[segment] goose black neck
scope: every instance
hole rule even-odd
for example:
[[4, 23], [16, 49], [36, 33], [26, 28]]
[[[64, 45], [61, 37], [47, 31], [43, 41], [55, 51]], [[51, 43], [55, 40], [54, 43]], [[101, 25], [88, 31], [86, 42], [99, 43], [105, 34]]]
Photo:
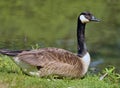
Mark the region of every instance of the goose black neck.
[[83, 56], [84, 56], [87, 51], [86, 45], [85, 42], [85, 28], [86, 24], [82, 23], [79, 19], [78, 17], [77, 31], [77, 35], [78, 49], [78, 56], [82, 57]]

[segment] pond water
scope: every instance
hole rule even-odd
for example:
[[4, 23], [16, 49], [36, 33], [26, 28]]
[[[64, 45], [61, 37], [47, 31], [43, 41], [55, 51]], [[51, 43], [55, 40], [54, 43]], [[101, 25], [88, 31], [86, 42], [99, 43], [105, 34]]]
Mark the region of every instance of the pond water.
[[[17, 50], [21, 50], [21, 49], [23, 50], [35, 48], [49, 47], [49, 44], [48, 47], [46, 44], [45, 46], [45, 41], [41, 42], [43, 41], [40, 42], [32, 40], [29, 40], [29, 41], [24, 37], [19, 38], [17, 35], [16, 37], [11, 39], [12, 38], [6, 37], [8, 38], [4, 38], [4, 42], [3, 39], [0, 43], [0, 48], [4, 49]], [[117, 72], [119, 72], [120, 74], [120, 59], [117, 57], [112, 58], [110, 57], [103, 57], [102, 55], [98, 57], [97, 55], [93, 56], [95, 55], [91, 55], [92, 59], [91, 61], [92, 61], [90, 65], [90, 69], [94, 69], [94, 71], [99, 72], [100, 72], [105, 68], [111, 65], [116, 67]], [[54, 48], [56, 45], [56, 47], [60, 47], [71, 51], [76, 52], [76, 50], [72, 48], [70, 48], [74, 46], [74, 41], [72, 40], [67, 41], [65, 40], [58, 40], [53, 44]]]
[[23, 50], [35, 48], [41, 47], [39, 48], [46, 47], [58, 47], [63, 48], [69, 50], [73, 52], [76, 52], [76, 26], [79, 13], [83, 11], [90, 11], [97, 18], [101, 20], [98, 24], [92, 23], [92, 22], [85, 28], [90, 30], [86, 30], [86, 35], [87, 45], [91, 55], [92, 59], [92, 61], [91, 68], [95, 67], [99, 70], [101, 70], [108, 66], [108, 65], [112, 65], [116, 67], [118, 72], [120, 72], [120, 23], [120, 0], [100, 0], [94, 3], [94, 0], [89, 2], [86, 0], [83, 2], [79, 1], [81, 0], [75, 0], [77, 1], [70, 0], [69, 2], [66, 0], [56, 0], [52, 1], [48, 0], [29, 0], [29, 2], [25, 0], [1, 0], [0, 3], [0, 49], [20, 50], [21, 49]]
[[118, 58], [111, 58], [105, 57], [107, 58], [101, 58], [93, 59], [91, 63], [90, 68], [91, 69], [92, 69], [94, 73], [95, 70], [95, 73], [102, 72], [104, 70], [106, 70], [104, 69], [112, 66], [116, 67], [115, 68], [115, 71], [119, 73], [120, 73], [120, 59]]

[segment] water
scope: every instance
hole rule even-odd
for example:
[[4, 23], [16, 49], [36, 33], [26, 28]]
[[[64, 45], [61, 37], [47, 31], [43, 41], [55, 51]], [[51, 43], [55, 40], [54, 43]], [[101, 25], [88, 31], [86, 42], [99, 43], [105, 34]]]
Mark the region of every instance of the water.
[[114, 70], [119, 73], [120, 73], [120, 62], [119, 64], [120, 60], [117, 58], [111, 59], [107, 58], [105, 59], [101, 59], [93, 60], [90, 65], [90, 70], [96, 73], [101, 72], [104, 70], [106, 69], [104, 68], [108, 68], [109, 66], [113, 66], [117, 69]]
[[[119, 72], [120, 66], [120, 53], [120, 13], [119, 15], [120, 9], [119, 0], [105, 0], [107, 1], [99, 0], [101, 1], [95, 3], [91, 1], [91, 4], [86, 4], [84, 3], [89, 3], [88, 1], [82, 2], [79, 0], [73, 3], [74, 2], [62, 1], [49, 2], [49, 0], [44, 0], [39, 2], [33, 1], [26, 2], [22, 1], [5, 1], [5, 0], [0, 2], [1, 3], [1, 7], [0, 12], [1, 12], [0, 19], [0, 48], [5, 49], [17, 50], [22, 49], [30, 49], [33, 47], [37, 47], [36, 44], [38, 44], [40, 48], [41, 47], [58, 47], [66, 49], [72, 51], [72, 52], [76, 52], [76, 28], [77, 16], [79, 15], [80, 11], [86, 11], [84, 10], [90, 11], [97, 17], [101, 20], [101, 22], [97, 24], [91, 23], [86, 27], [86, 35], [87, 45], [90, 52], [92, 58], [92, 62], [91, 67], [95, 67], [99, 70], [103, 69], [109, 65], [114, 65], [118, 70]], [[83, 4], [85, 8], [83, 8]], [[89, 9], [87, 8], [90, 7]]]
[[[23, 50], [35, 48], [42, 47], [47, 47], [45, 44], [45, 42], [38, 42], [33, 40], [29, 41], [24, 37], [22, 37], [17, 39], [15, 38], [16, 39], [11, 39], [7, 38], [10, 40], [5, 40], [0, 43], [0, 47], [5, 49], [8, 48], [6, 49], [16, 50], [23, 49]], [[118, 73], [119, 72], [120, 74], [120, 59], [117, 57], [112, 57], [114, 58], [108, 57], [103, 57], [102, 55], [98, 57], [97, 55], [91, 55], [92, 59], [90, 66], [90, 69], [96, 72], [103, 72], [101, 71], [105, 69], [103, 68], [105, 68], [111, 65], [111, 66], [115, 66]], [[74, 43], [75, 41], [71, 39], [68, 40], [59, 40], [55, 41], [54, 45], [52, 46], [60, 47], [68, 50], [71, 51], [75, 52], [77, 50], [72, 48], [74, 45]], [[18, 37], [17, 35], [16, 37]]]

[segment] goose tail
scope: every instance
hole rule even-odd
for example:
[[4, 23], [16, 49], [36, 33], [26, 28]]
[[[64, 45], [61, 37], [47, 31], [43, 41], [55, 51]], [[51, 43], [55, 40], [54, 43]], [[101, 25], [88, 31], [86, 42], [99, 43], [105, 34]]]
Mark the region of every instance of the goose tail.
[[27, 50], [12, 50], [4, 49], [0, 49], [0, 54], [1, 54], [9, 56], [16, 56], [20, 53], [24, 51], [29, 51]]

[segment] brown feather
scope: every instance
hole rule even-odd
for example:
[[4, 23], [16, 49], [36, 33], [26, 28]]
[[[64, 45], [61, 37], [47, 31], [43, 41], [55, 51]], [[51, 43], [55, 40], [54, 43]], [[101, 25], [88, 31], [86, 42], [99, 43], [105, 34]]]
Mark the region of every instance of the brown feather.
[[75, 77], [82, 76], [83, 65], [82, 62], [78, 56], [68, 51], [63, 49], [53, 48], [41, 48], [43, 49], [39, 49], [20, 53], [17, 57], [19, 57], [20, 60], [25, 62], [29, 64], [34, 66], [38, 66], [43, 67], [39, 70], [40, 76], [44, 76], [48, 75], [55, 74], [63, 76], [68, 76]]

